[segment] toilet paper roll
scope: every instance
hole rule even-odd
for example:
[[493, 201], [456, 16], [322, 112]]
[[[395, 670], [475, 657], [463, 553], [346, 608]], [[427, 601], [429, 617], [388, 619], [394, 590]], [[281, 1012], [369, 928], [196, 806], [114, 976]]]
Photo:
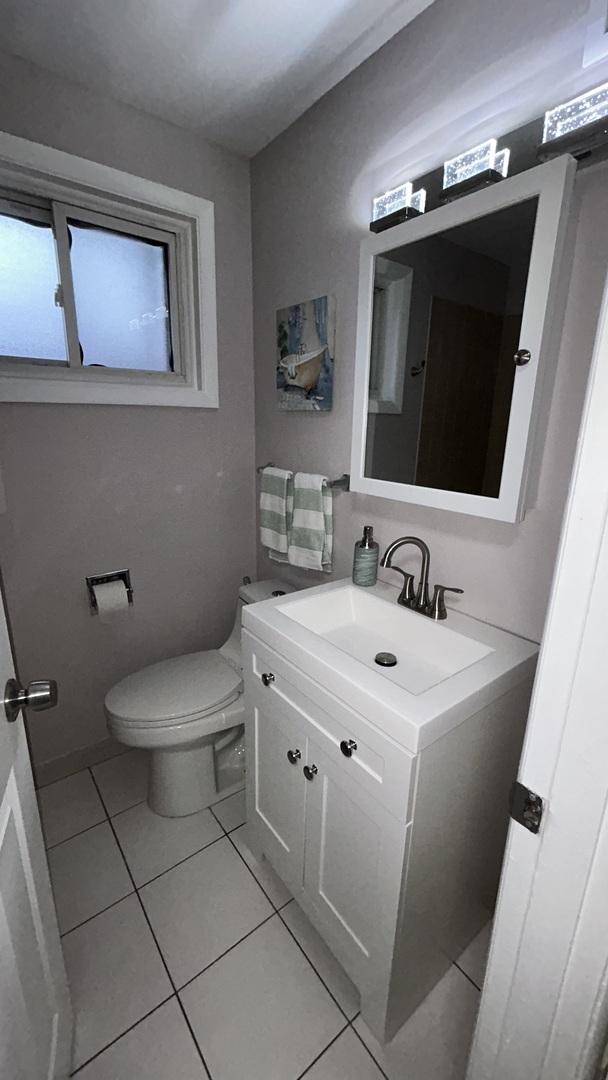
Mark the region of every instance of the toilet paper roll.
[[97, 612], [101, 621], [106, 622], [111, 621], [129, 609], [128, 595], [124, 581], [120, 580], [106, 582], [92, 586], [97, 606]]

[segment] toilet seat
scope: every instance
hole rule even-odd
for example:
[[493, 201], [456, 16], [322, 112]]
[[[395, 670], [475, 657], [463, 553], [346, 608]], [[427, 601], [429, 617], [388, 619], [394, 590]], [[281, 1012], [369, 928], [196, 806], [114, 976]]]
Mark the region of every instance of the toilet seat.
[[242, 689], [242, 680], [239, 672], [227, 662], [216, 649], [171, 658], [145, 668], [126, 677], [109, 691], [105, 700], [106, 711], [110, 718], [133, 727], [161, 728], [196, 720], [220, 711], [237, 699]]

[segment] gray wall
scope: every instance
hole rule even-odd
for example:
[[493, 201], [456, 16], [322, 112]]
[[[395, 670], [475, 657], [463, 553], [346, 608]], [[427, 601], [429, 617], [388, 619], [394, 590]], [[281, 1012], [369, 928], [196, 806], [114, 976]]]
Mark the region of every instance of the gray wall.
[[[580, 69], [581, 20], [587, 1], [543, 0], [531, 5], [525, 0], [439, 0], [323, 99], [254, 160], [252, 170], [257, 460], [336, 476], [349, 468], [359, 241], [367, 231], [373, 195], [440, 163], [445, 157], [531, 118], [556, 101]], [[551, 420], [536, 453], [534, 502], [523, 523], [513, 526], [356, 494], [336, 497], [336, 576], [350, 574], [353, 544], [365, 522], [374, 523], [381, 544], [412, 531], [430, 543], [432, 579], [464, 587], [461, 609], [537, 640], [542, 630], [608, 256], [608, 235], [602, 226], [608, 212], [608, 168], [604, 166], [580, 174], [572, 214], [570, 243], [575, 246], [563, 336], [554, 383], [546, 385], [543, 405]], [[337, 296], [336, 380], [332, 413], [280, 414], [274, 405], [274, 309], [328, 292]], [[315, 583], [313, 575], [288, 569], [281, 571], [288, 580]], [[263, 576], [271, 565], [261, 551], [257, 568]], [[567, 286], [571, 259], [563, 260], [563, 286]]]
[[[0, 515], [0, 557], [19, 670], [24, 680], [47, 675], [60, 681], [60, 705], [55, 712], [29, 718], [34, 761], [42, 762], [106, 738], [102, 704], [105, 691], [126, 673], [167, 656], [219, 645], [231, 627], [240, 577], [254, 570], [254, 514], [250, 214], [249, 167], [246, 161], [176, 127], [48, 76], [20, 61], [3, 56], [0, 66], [0, 129], [211, 199], [215, 202], [220, 389], [220, 410], [129, 407], [29, 405], [0, 405], [0, 460], [6, 496], [6, 512]], [[135, 593], [135, 607], [117, 623], [103, 625], [88, 612], [84, 582], [85, 574], [126, 566], [131, 568]]]

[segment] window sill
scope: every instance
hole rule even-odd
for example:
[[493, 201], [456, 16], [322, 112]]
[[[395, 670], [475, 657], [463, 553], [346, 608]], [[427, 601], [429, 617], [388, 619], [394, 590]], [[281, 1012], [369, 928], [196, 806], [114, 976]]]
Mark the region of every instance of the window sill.
[[217, 392], [186, 385], [180, 380], [176, 386], [165, 383], [123, 382], [104, 382], [98, 381], [87, 383], [81, 379], [76, 380], [32, 377], [10, 377], [0, 375], [0, 402], [9, 403], [80, 404], [97, 405], [146, 405], [197, 408], [217, 408], [219, 404]]

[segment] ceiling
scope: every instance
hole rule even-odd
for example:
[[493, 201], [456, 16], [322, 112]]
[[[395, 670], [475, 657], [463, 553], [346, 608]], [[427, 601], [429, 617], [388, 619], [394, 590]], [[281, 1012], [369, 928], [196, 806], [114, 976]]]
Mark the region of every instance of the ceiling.
[[51, 72], [197, 132], [207, 138], [251, 157], [329, 90], [434, 1], [430, 0], [45, 0], [0, 0], [2, 48]]

